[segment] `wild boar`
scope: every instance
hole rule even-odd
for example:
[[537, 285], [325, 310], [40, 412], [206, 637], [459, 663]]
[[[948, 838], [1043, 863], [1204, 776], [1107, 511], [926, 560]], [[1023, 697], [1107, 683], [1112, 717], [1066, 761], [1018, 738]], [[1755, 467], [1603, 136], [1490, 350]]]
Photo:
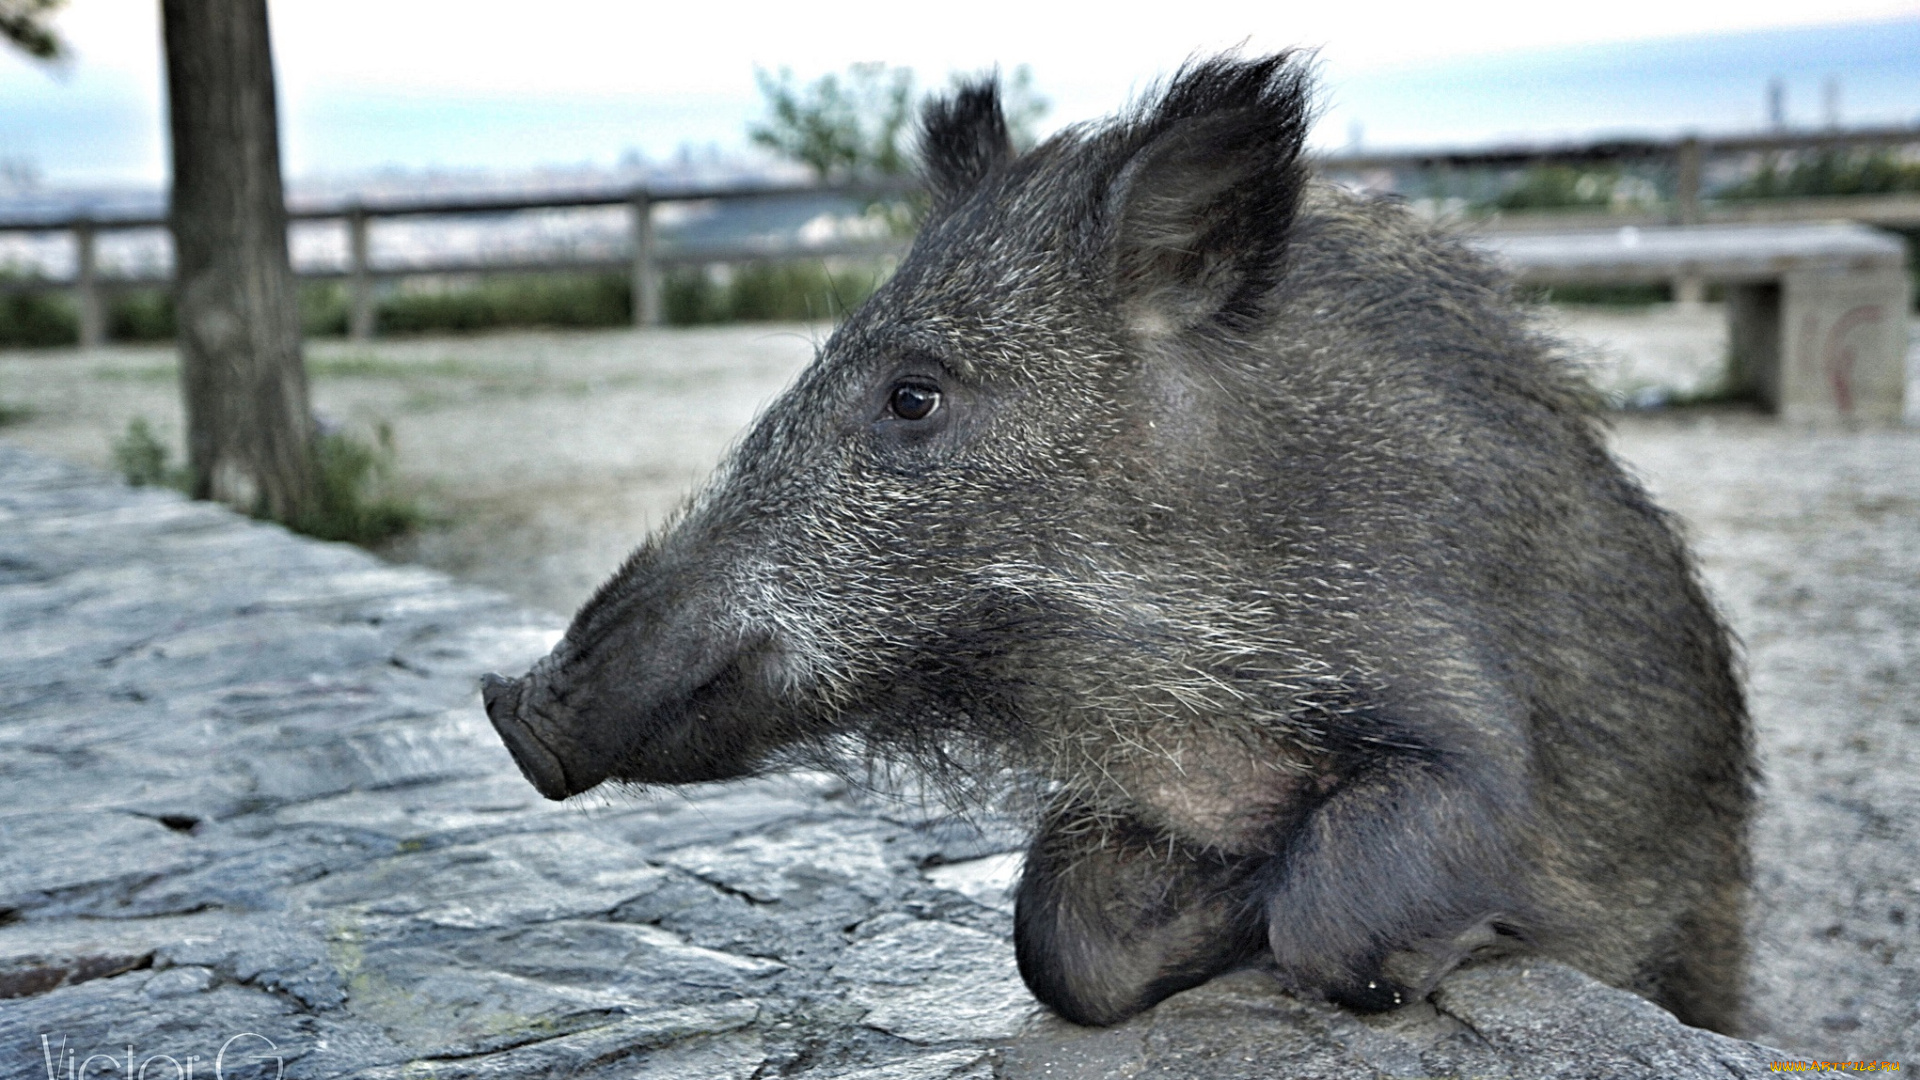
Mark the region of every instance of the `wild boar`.
[[1691, 1023], [1731, 1031], [1739, 1020], [1752, 770], [1747, 720], [1729, 640], [1672, 525], [1610, 455], [1592, 396], [1486, 260], [1392, 201], [1355, 197], [1312, 180], [1302, 155], [1310, 79], [1298, 57], [1194, 61], [1127, 113], [1015, 154], [991, 81], [928, 106], [922, 144], [932, 209], [898, 272], [833, 334], [811, 366], [768, 408], [677, 521], [651, 538], [576, 616], [563, 641], [522, 679], [488, 678], [486, 710], [530, 781], [557, 800], [605, 781], [669, 785], [872, 755], [1037, 793], [1036, 829], [1015, 901], [1019, 967], [1038, 999], [1078, 1023], [1111, 1024], [1230, 968], [1265, 963], [1291, 989], [1372, 1010], [1407, 1001], [1476, 951], [1533, 950], [1650, 997]]

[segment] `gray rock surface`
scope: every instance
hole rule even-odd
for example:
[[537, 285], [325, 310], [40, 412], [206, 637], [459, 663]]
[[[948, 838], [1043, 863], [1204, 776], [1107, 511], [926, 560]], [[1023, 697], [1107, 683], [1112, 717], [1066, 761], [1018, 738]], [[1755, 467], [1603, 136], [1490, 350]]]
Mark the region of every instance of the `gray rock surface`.
[[180, 1075], [401, 1078], [656, 1078], [857, 1077], [866, 1080], [1105, 1076], [1743, 1076], [1763, 1073], [1778, 1053], [1686, 1028], [1649, 1004], [1555, 965], [1510, 963], [1458, 972], [1430, 1002], [1372, 1019], [1282, 995], [1263, 974], [1244, 973], [1184, 994], [1123, 1027], [1091, 1032], [1039, 1013], [1013, 970], [1006, 894], [1020, 837], [1004, 822], [939, 818], [855, 796], [840, 781], [811, 775], [555, 806], [537, 798], [491, 735], [476, 702], [477, 674], [522, 665], [543, 652], [559, 628], [492, 594], [159, 492], [128, 489], [83, 469], [0, 445], [0, 832], [0, 1076]]

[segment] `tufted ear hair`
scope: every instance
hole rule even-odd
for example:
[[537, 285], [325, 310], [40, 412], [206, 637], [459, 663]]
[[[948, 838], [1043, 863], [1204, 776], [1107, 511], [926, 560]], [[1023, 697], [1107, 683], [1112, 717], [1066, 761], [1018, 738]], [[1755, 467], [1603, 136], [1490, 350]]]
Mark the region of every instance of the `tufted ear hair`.
[[997, 78], [990, 76], [962, 84], [953, 94], [930, 100], [923, 109], [921, 147], [927, 182], [936, 208], [951, 205], [972, 190], [994, 167], [1016, 156], [1000, 103]]
[[1108, 188], [1106, 226], [1112, 277], [1130, 326], [1146, 337], [1177, 333], [1211, 322], [1242, 331], [1258, 323], [1284, 273], [1287, 242], [1306, 175], [1301, 151], [1308, 126], [1308, 74], [1290, 53], [1253, 60], [1218, 58], [1184, 65], [1163, 92], [1143, 106], [1130, 125]]

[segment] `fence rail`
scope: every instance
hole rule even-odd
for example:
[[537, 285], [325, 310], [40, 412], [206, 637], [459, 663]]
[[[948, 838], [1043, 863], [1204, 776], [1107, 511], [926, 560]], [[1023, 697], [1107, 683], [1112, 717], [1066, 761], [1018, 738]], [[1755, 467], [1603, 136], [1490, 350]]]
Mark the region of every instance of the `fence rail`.
[[[906, 181], [826, 186], [758, 184], [703, 188], [629, 188], [532, 196], [344, 200], [290, 205], [290, 222], [338, 220], [347, 227], [347, 266], [301, 270], [302, 279], [346, 280], [350, 287], [349, 334], [364, 340], [374, 329], [373, 283], [425, 275], [621, 271], [631, 275], [634, 324], [655, 326], [661, 319], [660, 271], [678, 265], [882, 256], [901, 252], [904, 240], [843, 240], [825, 244], [765, 243], [662, 247], [652, 218], [656, 206], [677, 202], [741, 202], [828, 195], [862, 199], [903, 197], [916, 189]], [[1664, 162], [1675, 172], [1674, 197], [1663, 209], [1624, 212], [1568, 210], [1493, 213], [1466, 221], [1469, 227], [1493, 232], [1592, 226], [1841, 220], [1904, 228], [1920, 227], [1920, 193], [1730, 201], [1702, 200], [1702, 178], [1706, 162], [1714, 156], [1920, 145], [1919, 126], [1649, 140], [1624, 139], [1579, 143], [1507, 145], [1471, 150], [1445, 149], [1379, 153], [1345, 152], [1316, 157], [1313, 166], [1324, 174], [1507, 168], [1549, 164], [1588, 165], [1612, 162]], [[616, 206], [629, 207], [631, 236], [628, 257], [472, 259], [381, 266], [370, 260], [369, 231], [375, 219], [429, 216], [485, 215]], [[164, 275], [103, 275], [97, 261], [97, 238], [102, 232], [160, 228], [168, 224], [162, 214], [0, 218], [0, 233], [71, 233], [77, 270], [71, 279], [0, 279], [0, 293], [72, 289], [76, 298], [83, 346], [105, 340], [106, 292], [166, 285]]]
[[1675, 176], [1671, 203], [1659, 212], [1542, 211], [1487, 213], [1469, 221], [1469, 226], [1491, 231], [1576, 228], [1583, 224], [1621, 225], [1729, 223], [1774, 223], [1841, 219], [1892, 227], [1920, 226], [1920, 193], [1864, 196], [1835, 196], [1708, 202], [1701, 197], [1705, 166], [1712, 157], [1920, 145], [1920, 125], [1718, 136], [1691, 136], [1668, 140], [1623, 139], [1562, 143], [1512, 144], [1467, 150], [1441, 149], [1380, 153], [1346, 152], [1323, 155], [1314, 161], [1322, 173], [1350, 175], [1381, 171], [1445, 172], [1464, 169], [1644, 162], [1667, 164]]

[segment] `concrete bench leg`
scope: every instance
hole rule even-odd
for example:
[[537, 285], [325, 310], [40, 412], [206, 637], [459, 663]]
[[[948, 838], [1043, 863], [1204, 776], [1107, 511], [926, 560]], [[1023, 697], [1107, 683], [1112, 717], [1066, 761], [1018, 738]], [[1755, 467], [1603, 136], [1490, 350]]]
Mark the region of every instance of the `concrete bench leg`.
[[1733, 386], [1755, 392], [1763, 402], [1786, 419], [1816, 421], [1850, 419], [1896, 423], [1902, 418], [1910, 284], [1905, 274], [1895, 269], [1863, 272], [1803, 270], [1786, 272], [1779, 284], [1739, 285], [1728, 291]]

